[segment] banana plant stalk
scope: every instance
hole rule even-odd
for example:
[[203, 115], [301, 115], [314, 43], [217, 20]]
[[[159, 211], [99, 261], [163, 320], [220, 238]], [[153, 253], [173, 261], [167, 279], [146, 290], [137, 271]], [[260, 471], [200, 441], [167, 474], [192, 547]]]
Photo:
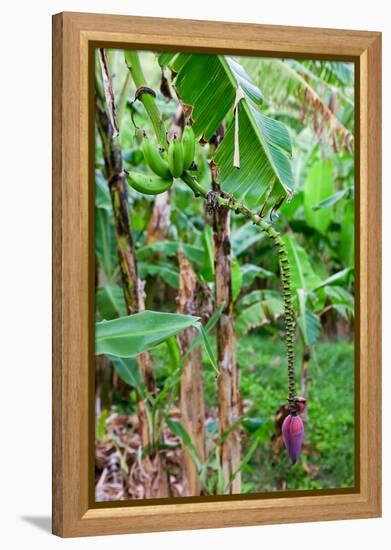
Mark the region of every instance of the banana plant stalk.
[[[224, 243], [229, 243], [229, 210], [242, 214], [246, 218], [250, 220], [269, 236], [273, 241], [278, 253], [283, 292], [286, 348], [287, 352], [288, 390], [287, 400], [290, 416], [297, 417], [297, 412], [294, 369], [295, 358], [294, 347], [295, 325], [294, 312], [292, 302], [292, 295], [290, 269], [288, 254], [285, 244], [278, 232], [260, 216], [256, 214], [232, 196], [221, 191], [217, 186], [217, 179], [213, 174], [213, 165], [212, 168], [212, 178], [216, 187], [208, 193], [187, 170], [177, 175], [170, 169], [172, 174], [180, 178], [193, 190], [195, 197], [202, 197], [207, 200], [208, 205], [214, 212], [215, 234], [221, 233], [225, 234], [226, 240], [219, 235], [215, 242], [217, 253], [228, 256], [227, 247], [224, 251]], [[155, 131], [158, 143], [163, 142], [161, 128], [161, 118], [153, 96], [149, 93], [141, 95], [147, 99], [144, 104]], [[228, 387], [228, 393], [219, 394], [219, 401], [223, 403], [226, 399], [235, 412], [238, 400], [238, 378], [235, 374], [232, 365], [228, 365], [230, 380], [234, 384], [229, 387], [228, 383], [220, 383], [221, 387]], [[145, 86], [145, 81], [136, 52], [126, 52], [125, 57], [132, 74], [136, 86]], [[216, 293], [220, 292], [219, 287], [228, 289], [228, 295], [224, 297], [230, 300], [229, 294], [231, 275], [227, 268], [227, 257], [218, 268], [224, 276], [218, 283], [219, 274], [216, 268]], [[229, 343], [231, 339], [230, 325], [224, 323], [220, 320], [221, 329]], [[226, 371], [227, 355], [218, 351], [219, 359], [223, 361], [221, 372]], [[231, 346], [229, 356], [234, 362], [234, 350]], [[229, 320], [230, 313], [228, 308], [224, 319]], [[216, 307], [221, 298], [220, 293], [216, 300]], [[239, 467], [240, 465], [240, 446], [233, 446], [239, 448]], [[173, 143], [171, 143], [172, 154], [174, 152]], [[232, 342], [234, 342], [233, 329], [232, 327]], [[223, 464], [227, 463], [226, 456], [223, 460]], [[227, 426], [232, 426], [232, 418]], [[223, 346], [223, 337], [221, 337], [221, 346]], [[237, 468], [233, 468], [233, 472], [238, 472]], [[231, 492], [235, 492], [234, 486]]]
[[[141, 93], [138, 97], [143, 104], [147, 112], [153, 126], [159, 146], [165, 149], [167, 146], [167, 138], [165, 128], [159, 111], [156, 105], [154, 97], [149, 93]], [[149, 90], [147, 86], [146, 80], [142, 70], [142, 69], [137, 51], [128, 51], [125, 52], [125, 60], [133, 80], [138, 90], [146, 89]]]
[[[190, 436], [201, 463], [206, 460], [205, 433], [205, 415], [204, 394], [202, 376], [202, 360], [201, 347], [198, 346], [189, 353], [183, 368], [180, 383], [180, 400], [181, 420], [182, 424]], [[199, 289], [196, 276], [190, 263], [183, 252], [179, 250], [178, 255], [180, 274], [180, 285], [178, 297], [178, 312], [183, 314], [198, 315], [199, 301], [198, 297]], [[200, 495], [201, 491], [200, 479], [190, 451], [187, 447], [183, 444], [184, 458], [184, 465], [187, 481], [187, 494], [192, 496]], [[183, 331], [178, 337], [179, 344], [182, 357], [187, 353], [197, 335], [197, 330], [192, 327]]]
[[294, 366], [295, 362], [295, 352], [294, 348], [295, 330], [294, 310], [293, 309], [290, 267], [287, 250], [285, 244], [277, 230], [263, 219], [233, 197], [223, 192], [207, 192], [188, 171], [183, 173], [181, 178], [190, 188], [194, 193], [195, 197], [204, 197], [213, 208], [220, 207], [224, 207], [238, 214], [242, 214], [247, 219], [256, 225], [272, 239], [277, 250], [279, 261], [283, 290], [285, 329], [285, 338], [287, 354], [288, 388], [288, 396], [287, 396], [289, 411], [291, 415], [295, 416], [297, 412]]
[[[112, 203], [115, 225], [117, 248], [125, 302], [127, 310], [129, 314], [144, 310], [144, 299], [142, 289], [138, 277], [134, 245], [130, 229], [130, 224], [125, 176], [123, 171], [121, 150], [118, 139], [115, 135], [116, 131], [111, 122], [115, 117], [115, 110], [114, 103], [107, 105], [107, 109], [112, 109], [113, 113], [110, 120], [105, 107], [104, 99], [98, 92], [96, 96], [96, 116], [98, 131], [101, 139], [105, 168], [105, 173], [108, 183]], [[138, 363], [140, 371], [146, 386], [150, 392], [154, 392], [156, 388], [152, 367], [151, 358], [149, 352], [138, 356]], [[138, 405], [143, 445], [148, 445], [149, 439], [146, 416], [143, 403], [140, 398]], [[104, 51], [100, 49], [100, 55], [102, 70], [106, 77], [106, 82], [110, 80], [106, 56]]]
[[[183, 368], [180, 380], [180, 398], [181, 420], [192, 440], [199, 458], [203, 463], [206, 457], [205, 434], [205, 414], [204, 395], [202, 377], [202, 361], [201, 348], [198, 346], [189, 353]], [[180, 165], [175, 173], [180, 176], [183, 171], [185, 159], [183, 155], [180, 139], [176, 134], [172, 141], [168, 145], [166, 131], [154, 98], [150, 93], [144, 93], [139, 98], [145, 108], [152, 124], [157, 142], [161, 149], [168, 149], [168, 155], [173, 166]], [[196, 276], [190, 263], [180, 250], [178, 256], [180, 275], [180, 285], [178, 297], [178, 312], [185, 314], [197, 315], [198, 306], [198, 290]], [[148, 229], [147, 243], [164, 238], [166, 234], [170, 209], [170, 192], [167, 191], [156, 196], [153, 212]], [[187, 490], [189, 495], [199, 495], [202, 489], [196, 467], [189, 451], [184, 444], [184, 465], [187, 482]], [[137, 52], [125, 52], [125, 59], [129, 70], [137, 89], [147, 86], [142, 70]], [[188, 328], [178, 337], [179, 345], [182, 357], [186, 355], [197, 335], [196, 329]], [[144, 156], [149, 159], [151, 143], [144, 137]], [[190, 160], [186, 159], [190, 166], [194, 155], [194, 135], [192, 141], [193, 152]], [[178, 152], [182, 154], [182, 158], [177, 158]], [[189, 129], [185, 134], [189, 136]]]
[[[231, 429], [233, 424], [238, 420], [240, 414], [239, 371], [236, 361], [232, 291], [231, 264], [230, 215], [230, 211], [225, 205], [213, 209], [213, 223], [215, 278], [215, 289], [216, 309], [225, 304], [217, 325], [217, 348], [219, 375], [218, 380], [218, 409], [220, 437]], [[224, 479], [224, 493], [240, 494], [241, 490], [240, 462], [241, 456], [239, 427], [231, 432], [228, 437], [224, 439], [220, 447], [220, 462]], [[216, 173], [212, 163], [212, 176], [214, 192], [218, 193], [219, 189], [216, 179]]]

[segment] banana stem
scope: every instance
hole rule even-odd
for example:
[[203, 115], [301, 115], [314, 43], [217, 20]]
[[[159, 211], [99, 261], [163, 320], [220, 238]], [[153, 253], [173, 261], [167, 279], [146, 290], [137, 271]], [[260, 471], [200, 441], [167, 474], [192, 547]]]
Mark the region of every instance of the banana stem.
[[[154, 98], [152, 95], [145, 93], [140, 95], [139, 99], [143, 104], [151, 121], [156, 137], [158, 143], [163, 149], [167, 149], [167, 139], [166, 132], [163, 121], [161, 117]], [[137, 88], [140, 88], [147, 85], [145, 77], [143, 73], [139, 58], [138, 53], [134, 51], [125, 51], [125, 59], [132, 78]]]
[[[212, 198], [215, 205], [227, 207], [236, 213], [240, 213], [245, 217], [250, 220], [269, 236], [273, 240], [279, 256], [279, 263], [283, 289], [284, 314], [285, 328], [285, 338], [287, 354], [288, 384], [288, 404], [289, 410], [292, 415], [297, 415], [295, 396], [296, 394], [294, 369], [295, 359], [294, 343], [295, 335], [295, 326], [294, 311], [292, 303], [292, 293], [290, 267], [289, 260], [285, 244], [277, 230], [252, 211], [231, 196], [223, 194], [215, 193]], [[201, 196], [205, 199], [209, 198], [213, 192], [207, 192], [196, 180], [190, 173], [186, 172], [180, 177], [192, 190], [196, 197]]]
[[207, 196], [207, 192], [197, 181], [189, 172], [185, 171], [181, 176], [181, 179], [191, 188], [194, 193], [196, 197], [202, 196], [204, 198], [208, 197]]

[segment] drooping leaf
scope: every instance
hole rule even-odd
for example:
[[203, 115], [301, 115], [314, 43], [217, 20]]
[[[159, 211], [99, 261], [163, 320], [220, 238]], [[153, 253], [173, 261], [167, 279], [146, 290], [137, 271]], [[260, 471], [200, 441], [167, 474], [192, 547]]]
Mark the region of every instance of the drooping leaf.
[[[237, 105], [237, 115], [238, 141], [235, 137], [235, 122], [232, 118], [224, 138], [217, 150], [214, 160], [219, 170], [219, 182], [222, 189], [244, 203], [250, 208], [257, 208], [263, 205], [265, 214], [286, 196], [291, 196], [294, 185], [290, 162], [292, 152], [289, 134], [285, 125], [260, 113], [259, 105], [262, 101], [262, 95], [240, 64], [232, 58], [219, 55], [209, 56], [194, 54], [181, 54], [175, 60], [171, 68], [178, 73], [174, 83], [183, 102], [192, 107], [193, 128], [197, 137], [209, 141], [228, 113], [232, 112], [239, 93], [242, 98]], [[234, 167], [234, 152], [238, 155], [240, 170]]]
[[299, 245], [295, 237], [290, 234], [282, 236], [286, 246], [291, 270], [292, 286], [294, 293], [299, 289], [304, 289], [308, 291], [311, 291], [319, 286], [321, 282], [321, 280], [319, 276], [315, 274], [306, 251]]
[[160, 66], [168, 66], [174, 59], [179, 54], [175, 52], [164, 52], [158, 54], [158, 62]]
[[269, 298], [267, 299], [261, 300], [254, 303], [239, 312], [235, 320], [235, 330], [238, 335], [242, 335], [247, 333], [250, 330], [275, 321], [279, 317], [283, 314], [283, 303], [281, 298]]
[[242, 421], [242, 425], [249, 433], [253, 433], [257, 431], [260, 427], [266, 425], [264, 424], [269, 424], [269, 429], [272, 428], [270, 420], [270, 418], [260, 417], [254, 417], [250, 418], [244, 418]]
[[236, 307], [241, 310], [250, 305], [256, 302], [268, 301], [269, 300], [273, 301], [274, 300], [278, 301], [282, 304], [282, 299], [281, 292], [276, 290], [255, 290], [245, 295], [237, 302]]
[[109, 321], [104, 321], [96, 323], [95, 341], [96, 341], [96, 355], [108, 354], [120, 357], [132, 357], [149, 350], [161, 343], [171, 336], [175, 335], [189, 327], [196, 326], [199, 321], [198, 317], [171, 313], [167, 313], [151, 311], [144, 311], [136, 314]]
[[[330, 197], [334, 190], [332, 164], [331, 159], [319, 162], [312, 167], [308, 174], [304, 184], [304, 208], [307, 224], [324, 234], [333, 218], [333, 212], [331, 209], [319, 208], [319, 204], [325, 199]], [[313, 208], [318, 207], [315, 211]]]
[[[174, 373], [173, 373], [167, 378], [163, 388], [156, 398], [155, 404], [157, 405], [164, 402], [169, 391], [179, 383], [182, 373], [182, 369], [186, 362], [191, 352], [198, 346], [204, 342], [204, 338], [201, 333], [195, 338], [194, 338], [186, 352], [181, 359], [178, 367]], [[207, 336], [215, 326], [226, 304], [221, 304], [221, 306], [215, 310], [213, 314], [206, 324], [204, 329]]]
[[112, 211], [112, 204], [109, 191], [108, 184], [102, 174], [101, 170], [95, 170], [95, 205], [97, 208], [101, 208], [106, 210], [111, 213]]
[[299, 314], [296, 319], [304, 345], [311, 345], [315, 343], [319, 337], [321, 328], [318, 316], [308, 307], [307, 302], [308, 295], [304, 288], [300, 288], [298, 291], [298, 304]]
[[265, 237], [265, 233], [260, 230], [260, 228], [255, 225], [251, 222], [241, 224], [239, 228], [232, 232], [232, 250], [235, 256], [239, 256], [249, 248], [256, 243], [262, 241]]
[[179, 365], [180, 361], [180, 348], [177, 340], [175, 336], [170, 336], [172, 337], [167, 338], [166, 342], [168, 353], [170, 357], [173, 366], [176, 367]]
[[330, 208], [332, 206], [336, 204], [343, 198], [350, 194], [350, 189], [345, 189], [334, 193], [320, 202], [319, 204], [312, 207], [313, 210], [316, 211], [320, 209], [326, 208]]
[[346, 319], [350, 319], [354, 317], [354, 296], [348, 292], [345, 288], [341, 287], [333, 286], [329, 286], [325, 288], [326, 294], [330, 301], [333, 308], [337, 311], [339, 315]]
[[189, 451], [192, 459], [198, 471], [200, 471], [202, 464], [196, 449], [192, 440], [189, 434], [186, 429], [180, 421], [170, 418], [166, 418], [167, 425], [171, 431], [173, 433], [179, 437], [182, 442]]
[[177, 57], [171, 67], [178, 75], [175, 81], [175, 85], [183, 101], [192, 107], [192, 118], [194, 122], [193, 129], [197, 138], [203, 137], [204, 141], [209, 141], [225, 117], [233, 108], [237, 88], [241, 88], [249, 99], [258, 104], [262, 103], [262, 95], [259, 89], [251, 82], [250, 78], [239, 63], [232, 58], [218, 55], [190, 54], [183, 53]]
[[145, 260], [150, 258], [157, 253], [167, 256], [176, 256], [179, 249], [182, 249], [189, 261], [194, 262], [198, 264], [202, 264], [204, 257], [204, 253], [203, 249], [197, 246], [179, 242], [177, 241], [157, 241], [139, 248], [136, 253], [137, 260]]
[[281, 297], [269, 297], [262, 300], [262, 306], [266, 315], [271, 322], [275, 322], [279, 317], [283, 315], [284, 309], [283, 305], [283, 301]]
[[201, 235], [201, 240], [204, 250], [204, 254], [203, 261], [201, 267], [200, 272], [205, 280], [209, 282], [213, 282], [214, 278], [214, 245], [212, 229], [209, 225], [206, 225]]
[[219, 373], [217, 363], [214, 352], [211, 345], [206, 331], [202, 325], [201, 323], [196, 323], [195, 327], [199, 332], [201, 336], [204, 346], [206, 353], [211, 364], [217, 373], [218, 375]]
[[251, 209], [263, 208], [263, 214], [267, 215], [282, 198], [291, 198], [295, 186], [291, 168], [290, 159], [292, 152], [289, 134], [285, 125], [260, 113], [252, 103], [242, 100], [238, 106], [239, 120], [240, 169], [233, 167], [233, 152], [235, 148], [234, 122], [231, 123], [222, 142], [219, 146], [214, 160], [219, 170], [219, 181], [223, 190]]
[[105, 287], [96, 289], [96, 310], [102, 320], [109, 320], [126, 315], [126, 310], [123, 292], [122, 288], [118, 285], [108, 283]]
[[153, 276], [160, 276], [167, 284], [176, 289], [180, 288], [179, 287], [179, 274], [177, 270], [171, 265], [167, 263], [161, 261], [156, 263], [138, 262], [138, 268], [139, 274], [142, 279], [148, 275]]
[[347, 267], [354, 267], [354, 202], [350, 201], [346, 209], [343, 221], [341, 228], [340, 236], [339, 255], [341, 259]]
[[[204, 329], [205, 334], [207, 336], [217, 323], [225, 306], [224, 302], [216, 309], [211, 317], [208, 321]], [[200, 344], [205, 342], [205, 337], [199, 330], [200, 334], [195, 338], [194, 338], [191, 344], [184, 355], [181, 360], [181, 366], [184, 365], [190, 353]], [[213, 351], [212, 353], [213, 359], [214, 357]]]
[[[328, 107], [327, 103], [330, 92], [338, 94], [339, 100], [344, 104], [353, 104], [353, 100], [345, 95], [344, 85], [354, 85], [354, 79], [349, 78], [343, 83], [338, 81], [338, 87], [336, 78], [328, 78], [325, 73], [320, 74], [315, 65], [311, 67], [307, 61], [303, 62], [298, 60], [290, 59], [283, 60], [276, 58], [245, 58], [245, 66], [252, 74], [256, 84], [261, 85], [266, 99], [272, 99], [274, 104], [277, 104], [279, 112], [287, 104], [290, 98], [299, 96], [300, 92], [305, 92], [312, 98], [315, 92], [323, 91], [318, 101], [324, 104], [318, 106], [324, 113]], [[352, 64], [337, 62], [335, 66], [337, 70], [334, 74], [344, 65], [348, 72], [352, 75]], [[322, 66], [325, 67], [328, 62], [322, 61]], [[301, 103], [297, 102], [296, 109], [300, 108]]]
[[320, 283], [318, 287], [314, 289], [317, 290], [326, 286], [338, 285], [338, 286], [342, 285], [346, 285], [352, 270], [351, 268], [346, 268], [342, 270], [335, 273], [328, 277]]
[[116, 246], [114, 230], [111, 220], [111, 214], [105, 208], [95, 208], [95, 251], [99, 266], [105, 272], [106, 279], [111, 280], [115, 271], [117, 259], [116, 252]]
[[256, 278], [267, 278], [273, 276], [273, 273], [259, 266], [252, 264], [245, 264], [240, 266], [240, 270], [242, 278], [242, 287], [245, 288], [251, 285]]
[[234, 302], [237, 298], [241, 290], [242, 286], [242, 278], [241, 267], [237, 259], [232, 257], [231, 266], [232, 288], [232, 298]]
[[111, 355], [107, 355], [111, 361], [114, 368], [121, 379], [128, 385], [137, 389], [141, 396], [145, 396], [146, 389], [140, 374], [136, 359], [132, 357], [126, 358], [119, 357]]

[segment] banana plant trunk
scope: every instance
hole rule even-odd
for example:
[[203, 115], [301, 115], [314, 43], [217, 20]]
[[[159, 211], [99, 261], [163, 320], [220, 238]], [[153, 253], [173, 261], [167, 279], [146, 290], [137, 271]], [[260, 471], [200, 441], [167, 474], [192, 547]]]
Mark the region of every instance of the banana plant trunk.
[[[145, 244], [150, 245], [156, 242], [166, 240], [170, 223], [171, 205], [171, 194], [170, 190], [156, 196], [154, 202], [152, 213], [148, 223]], [[146, 288], [147, 300], [146, 305], [147, 309], [153, 309], [155, 299], [157, 298], [160, 302], [167, 300], [165, 283], [159, 278], [152, 278], [148, 277], [146, 281]], [[157, 262], [160, 257], [159, 252], [155, 252], [153, 257]]]
[[[105, 165], [105, 171], [111, 198], [114, 218], [118, 257], [125, 303], [128, 314], [133, 314], [144, 310], [144, 291], [142, 283], [138, 278], [137, 265], [133, 240], [130, 228], [130, 221], [125, 174], [122, 167], [122, 156], [118, 140], [114, 138], [111, 124], [103, 107], [97, 102], [96, 114], [99, 132], [101, 138]], [[156, 390], [150, 354], [145, 352], [138, 357], [138, 364], [144, 381], [149, 391], [153, 392]]]
[[[241, 492], [241, 479], [239, 471], [240, 465], [240, 434], [239, 429], [235, 429], [227, 437], [223, 435], [231, 429], [234, 423], [238, 420], [240, 412], [239, 377], [239, 371], [236, 362], [232, 290], [231, 263], [230, 212], [226, 207], [218, 207], [214, 209], [213, 220], [213, 228], [215, 251], [215, 269], [216, 309], [224, 303], [224, 308], [217, 324], [217, 354], [219, 371], [218, 384], [218, 409], [220, 438], [224, 437], [220, 448], [220, 459], [224, 480], [224, 492], [235, 494]], [[214, 182], [214, 191], [218, 190], [218, 186]]]
[[[101, 138], [106, 177], [109, 187], [113, 210], [118, 256], [125, 302], [128, 314], [133, 314], [145, 310], [144, 293], [144, 286], [138, 278], [136, 255], [131, 230], [125, 174], [122, 163], [122, 153], [119, 141], [119, 130], [112, 82], [105, 50], [101, 47], [98, 53], [102, 74], [103, 90], [99, 83], [96, 87], [96, 119], [98, 131]], [[146, 498], [155, 497], [166, 497], [170, 495], [169, 482], [165, 466], [165, 457], [158, 453], [154, 447], [155, 437], [148, 422], [146, 404], [142, 398], [138, 395], [137, 406], [140, 429], [141, 447], [148, 450], [148, 454], [139, 466], [140, 472], [136, 476], [144, 487]], [[137, 356], [137, 364], [146, 387], [151, 394], [155, 394], [157, 389], [150, 354], [146, 352]]]
[[166, 239], [169, 225], [171, 209], [170, 196], [170, 190], [157, 195], [155, 199], [151, 217], [149, 221], [147, 229], [146, 244], [148, 245]]
[[[180, 384], [180, 399], [181, 421], [191, 438], [201, 462], [205, 461], [206, 454], [205, 443], [205, 417], [204, 396], [202, 376], [202, 360], [201, 347], [197, 346], [189, 355], [183, 369]], [[197, 315], [199, 310], [198, 287], [196, 276], [192, 267], [183, 252], [179, 250], [178, 257], [180, 272], [180, 287], [178, 297], [178, 312], [184, 314]], [[183, 445], [184, 468], [187, 484], [187, 494], [191, 496], [200, 495], [201, 488], [197, 471], [188, 449]], [[196, 329], [190, 328], [182, 332], [178, 338], [182, 356], [186, 353], [197, 335]]]

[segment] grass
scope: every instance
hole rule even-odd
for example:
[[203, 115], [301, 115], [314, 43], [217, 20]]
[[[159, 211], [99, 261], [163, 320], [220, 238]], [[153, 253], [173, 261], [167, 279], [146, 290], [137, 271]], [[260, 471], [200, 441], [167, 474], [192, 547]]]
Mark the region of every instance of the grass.
[[[284, 343], [277, 335], [271, 336], [264, 333], [253, 333], [239, 339], [237, 343], [237, 361], [240, 368], [240, 390], [246, 416], [251, 419], [242, 441], [242, 457], [247, 453], [256, 436], [258, 440], [256, 450], [242, 472], [243, 486], [242, 492], [267, 492], [279, 490], [318, 489], [350, 487], [354, 485], [354, 349], [352, 343], [344, 340], [317, 343], [313, 350], [309, 368], [308, 421], [306, 427], [306, 446], [297, 464], [292, 467], [284, 449], [277, 455], [273, 454], [271, 444], [275, 431], [274, 418], [279, 407], [285, 403], [287, 391], [287, 376]], [[204, 366], [205, 405], [210, 408], [216, 407], [216, 376], [205, 357]], [[166, 348], [161, 346], [153, 351], [154, 370], [160, 386], [164, 384], [165, 379], [172, 368], [167, 362]], [[299, 383], [301, 348], [297, 345], [296, 378]]]
[[[260, 443], [243, 475], [245, 492], [260, 492], [280, 489], [293, 490], [349, 487], [354, 484], [354, 353], [352, 343], [345, 341], [324, 342], [318, 343], [315, 347], [309, 367], [308, 421], [306, 427], [306, 448], [297, 464], [291, 466], [284, 449], [278, 458], [274, 457], [271, 450], [270, 440], [275, 431], [273, 419], [276, 411], [284, 402], [287, 390], [284, 351], [284, 344], [278, 339], [267, 338], [251, 335], [239, 341], [237, 355], [241, 371], [241, 398], [248, 402], [248, 416], [263, 418], [270, 428]], [[299, 376], [301, 350], [297, 349], [297, 381]], [[251, 443], [251, 436], [244, 442], [243, 454]]]

